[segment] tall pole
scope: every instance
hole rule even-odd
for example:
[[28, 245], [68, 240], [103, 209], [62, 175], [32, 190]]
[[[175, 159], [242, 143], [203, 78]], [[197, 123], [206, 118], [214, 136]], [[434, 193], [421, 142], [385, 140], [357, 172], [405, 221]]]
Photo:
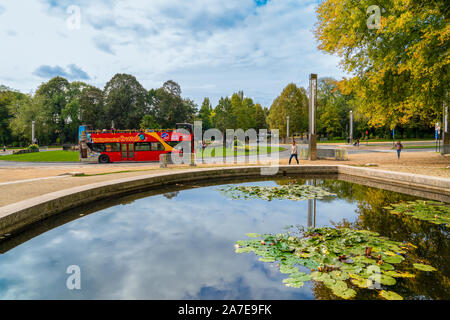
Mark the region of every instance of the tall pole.
[[310, 74], [309, 91], [309, 160], [317, 160], [317, 140], [315, 128], [315, 110], [317, 102], [317, 74]]
[[353, 113], [351, 109], [350, 111], [350, 137], [349, 135], [350, 140], [350, 144], [353, 144]]
[[287, 116], [287, 133], [286, 135], [287, 139], [287, 143], [289, 143], [289, 136], [290, 138], [289, 131], [289, 116]]
[[443, 123], [442, 130], [443, 128], [442, 137], [442, 148], [441, 155], [450, 154], [450, 135], [448, 125], [448, 107], [446, 103], [448, 92], [446, 92], [446, 95], [444, 99], [443, 106]]

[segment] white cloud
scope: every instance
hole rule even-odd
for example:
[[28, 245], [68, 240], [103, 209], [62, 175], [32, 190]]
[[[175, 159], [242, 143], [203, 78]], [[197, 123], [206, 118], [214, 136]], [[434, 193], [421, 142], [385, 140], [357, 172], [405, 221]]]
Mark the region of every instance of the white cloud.
[[[314, 9], [315, 1], [271, 0], [266, 5], [256, 7], [254, 0], [232, 0], [226, 1], [194, 0], [112, 1], [108, 0], [98, 1], [77, 0], [71, 1], [29, 0], [24, 3], [10, 0], [4, 3], [5, 10], [0, 19], [0, 33], [3, 39], [2, 62], [0, 66], [0, 83], [27, 92], [40, 84], [43, 80], [32, 73], [41, 66], [62, 66], [75, 65], [92, 78], [88, 82], [101, 88], [115, 73], [126, 72], [133, 74], [147, 88], [159, 87], [170, 78], [180, 83], [184, 95], [193, 98], [199, 105], [205, 96], [210, 96], [215, 104], [221, 96], [227, 96], [239, 89], [267, 107], [290, 81], [306, 87], [309, 73], [317, 73], [321, 76], [339, 77], [344, 74], [337, 68], [337, 59], [318, 52], [312, 33], [315, 17]], [[81, 12], [81, 28], [77, 30], [68, 30], [66, 23], [69, 16], [66, 10], [69, 5], [79, 5]]]

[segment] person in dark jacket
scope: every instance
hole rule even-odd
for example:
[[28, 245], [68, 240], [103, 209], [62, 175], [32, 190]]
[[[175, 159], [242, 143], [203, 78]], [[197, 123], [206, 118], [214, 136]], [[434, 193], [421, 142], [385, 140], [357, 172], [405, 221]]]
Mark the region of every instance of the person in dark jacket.
[[397, 151], [398, 159], [400, 159], [400, 154], [403, 148], [403, 146], [401, 142], [402, 141], [398, 141], [395, 146], [396, 146]]

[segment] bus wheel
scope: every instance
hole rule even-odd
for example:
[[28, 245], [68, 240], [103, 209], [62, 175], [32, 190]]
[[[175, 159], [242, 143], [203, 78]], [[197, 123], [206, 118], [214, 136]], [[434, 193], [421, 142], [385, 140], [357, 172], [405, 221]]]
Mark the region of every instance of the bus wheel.
[[99, 158], [99, 163], [106, 164], [104, 163], [109, 163], [110, 161], [109, 157], [106, 155], [101, 155]]

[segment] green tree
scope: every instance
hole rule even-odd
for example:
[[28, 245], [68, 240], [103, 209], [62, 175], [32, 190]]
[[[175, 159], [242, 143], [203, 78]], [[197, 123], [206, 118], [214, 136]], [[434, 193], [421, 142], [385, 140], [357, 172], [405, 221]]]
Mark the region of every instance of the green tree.
[[67, 104], [70, 100], [69, 94], [70, 90], [70, 82], [64, 78], [58, 76], [53, 78], [46, 83], [42, 83], [36, 92], [35, 96], [38, 102], [42, 102], [44, 107], [41, 111], [46, 113], [45, 114], [42, 119], [45, 119], [49, 134], [49, 139], [50, 143], [56, 142], [57, 143], [64, 143], [66, 139], [65, 129], [66, 122], [62, 113]]
[[256, 130], [263, 129], [267, 129], [268, 127], [266, 121], [266, 113], [265, 111], [260, 104], [256, 104], [254, 114], [255, 114], [254, 118], [255, 122], [254, 127]]
[[351, 97], [342, 94], [339, 90], [335, 80], [331, 78], [321, 78], [318, 82], [317, 105], [316, 121], [317, 133], [321, 135], [326, 135], [329, 139], [333, 139], [333, 137], [346, 137], [346, 124], [348, 123], [350, 107], [348, 102]]
[[236, 121], [235, 116], [233, 112], [233, 107], [230, 98], [226, 97], [222, 97], [219, 101], [217, 106], [214, 108], [213, 123], [214, 127], [221, 131], [225, 137], [225, 129], [234, 129], [236, 125]]
[[106, 124], [111, 125], [113, 120], [116, 129], [131, 129], [139, 127], [142, 117], [148, 112], [147, 97], [147, 92], [134, 76], [126, 74], [116, 74], [106, 85], [103, 92], [104, 96], [104, 107]]
[[192, 122], [197, 112], [197, 107], [193, 101], [189, 99], [183, 99], [181, 96], [181, 87], [175, 82], [171, 80], [165, 82], [162, 88], [150, 90], [148, 94], [148, 100], [150, 107], [149, 114], [153, 115], [159, 125], [164, 128], [173, 128], [176, 123]]
[[46, 104], [46, 99], [41, 95], [36, 95], [33, 97], [30, 95], [26, 95], [12, 102], [10, 108], [14, 116], [10, 122], [10, 128], [17, 142], [18, 142], [22, 145], [30, 144], [32, 139], [32, 121], [35, 121], [35, 136], [38, 140], [38, 143], [42, 145], [49, 144], [53, 142], [51, 139], [54, 128], [52, 124], [53, 113]]
[[[449, 41], [450, 37], [450, 28], [447, 2], [442, 0], [421, 1], [417, 0], [363, 0], [359, 1], [345, 0], [323, 0], [317, 10], [318, 21], [315, 32], [316, 37], [319, 42], [319, 49], [339, 56], [344, 70], [352, 74], [352, 78], [342, 82], [343, 89], [356, 94], [360, 100], [359, 108], [369, 119], [369, 125], [379, 127], [387, 125], [390, 129], [420, 118], [430, 126], [436, 121], [441, 119], [443, 102], [448, 100], [447, 92], [450, 81], [449, 65], [450, 61]], [[373, 12], [367, 12], [370, 5], [377, 5], [380, 10], [380, 23], [373, 28]]]
[[209, 98], [205, 97], [201, 106], [199, 113], [199, 118], [202, 122], [202, 124], [203, 130], [207, 130], [211, 128], [212, 128], [212, 117], [213, 109]]
[[308, 99], [304, 88], [298, 88], [295, 84], [291, 83], [285, 87], [280, 96], [277, 97], [272, 104], [269, 114], [267, 118], [267, 122], [271, 129], [278, 129], [281, 137], [286, 138], [287, 122], [287, 116], [289, 116], [290, 125], [289, 128], [289, 134], [291, 137], [294, 132], [305, 132], [308, 128]]
[[105, 118], [104, 112], [103, 95], [103, 91], [93, 86], [88, 86], [83, 89], [79, 98], [79, 103], [80, 117], [82, 124], [87, 124], [93, 126], [94, 129], [99, 129], [108, 128], [110, 125], [110, 123], [106, 123]]
[[3, 144], [9, 144], [13, 141], [12, 133], [11, 129], [9, 125], [14, 116], [13, 112], [13, 108], [11, 106], [14, 102], [23, 97], [24, 95], [19, 92], [4, 86], [0, 86], [0, 142], [3, 147]]
[[141, 130], [148, 129], [159, 129], [160, 127], [152, 115], [148, 114], [146, 115], [144, 115], [140, 123], [140, 128]]

